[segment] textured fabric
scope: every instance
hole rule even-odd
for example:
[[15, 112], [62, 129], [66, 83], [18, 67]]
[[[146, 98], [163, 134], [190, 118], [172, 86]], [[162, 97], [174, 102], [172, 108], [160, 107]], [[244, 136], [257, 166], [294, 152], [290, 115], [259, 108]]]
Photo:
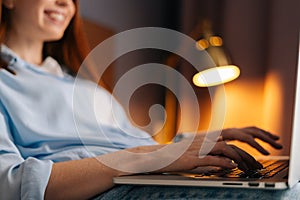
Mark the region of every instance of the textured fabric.
[[1, 55], [9, 64], [9, 68], [17, 73], [14, 75], [4, 69], [0, 69], [0, 199], [43, 199], [44, 192], [49, 178], [53, 162], [57, 162], [85, 158], [135, 146], [156, 144], [150, 135], [132, 126], [121, 106], [107, 91], [88, 81], [80, 79], [75, 79], [66, 74], [63, 76], [47, 72], [39, 67], [30, 65], [16, 55], [7, 47], [1, 46]]
[[290, 189], [277, 191], [271, 190], [242, 189], [222, 188], [215, 188], [193, 187], [152, 186], [143, 186], [121, 185], [114, 188], [102, 194], [93, 200], [112, 200], [110, 199], [119, 200], [173, 200], [212, 200], [233, 200], [237, 199], [258, 200], [300, 200], [300, 184], [297, 184], [296, 186]]

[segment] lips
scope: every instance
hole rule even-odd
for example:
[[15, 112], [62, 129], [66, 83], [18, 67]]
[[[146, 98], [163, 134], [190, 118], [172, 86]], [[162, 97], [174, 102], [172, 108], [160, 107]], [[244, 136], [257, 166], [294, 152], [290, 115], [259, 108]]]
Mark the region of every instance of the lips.
[[64, 13], [56, 11], [52, 11], [48, 10], [44, 12], [46, 13], [45, 14], [52, 20], [58, 22], [62, 22], [64, 21], [66, 17]]

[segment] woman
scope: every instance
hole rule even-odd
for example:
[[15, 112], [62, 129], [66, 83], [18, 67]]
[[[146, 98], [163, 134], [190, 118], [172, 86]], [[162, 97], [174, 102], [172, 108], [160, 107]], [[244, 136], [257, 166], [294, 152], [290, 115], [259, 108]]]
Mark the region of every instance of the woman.
[[[88, 199], [113, 187], [112, 177], [139, 172], [147, 172], [151, 171], [160, 172], [192, 170], [202, 166], [214, 166], [226, 168], [233, 168], [237, 166], [243, 170], [262, 167], [251, 156], [237, 147], [226, 144], [225, 140], [240, 140], [248, 143], [265, 155], [269, 153], [253, 139], [261, 139], [278, 149], [282, 148], [276, 141], [278, 137], [255, 127], [240, 129], [227, 129], [222, 131], [222, 137], [217, 140], [207, 155], [199, 156], [199, 150], [205, 139], [198, 134], [195, 138], [187, 139], [168, 145], [159, 145], [147, 134], [131, 125], [120, 105], [102, 88], [96, 89], [97, 107], [99, 111], [95, 115], [101, 126], [101, 131], [94, 119], [94, 111], [91, 103], [95, 85], [82, 79], [78, 83], [82, 91], [81, 95], [74, 97], [73, 90], [74, 78], [68, 74], [76, 74], [82, 61], [86, 55], [86, 50], [81, 32], [78, 13], [78, 0], [2, 0], [2, 6], [0, 36], [1, 44], [0, 100], [0, 199]], [[169, 159], [173, 161], [162, 167], [154, 168], [148, 167]], [[180, 149], [185, 146], [187, 150], [175, 158], [172, 150]], [[72, 98], [77, 98], [82, 110], [73, 109]], [[108, 109], [111, 102], [118, 115], [114, 117], [112, 111]], [[160, 151], [159, 156], [147, 156], [152, 152]], [[74, 115], [80, 121], [74, 124]], [[82, 128], [78, 135], [77, 124]], [[159, 151], [167, 146], [167, 150]], [[122, 165], [121, 169], [115, 166]]]

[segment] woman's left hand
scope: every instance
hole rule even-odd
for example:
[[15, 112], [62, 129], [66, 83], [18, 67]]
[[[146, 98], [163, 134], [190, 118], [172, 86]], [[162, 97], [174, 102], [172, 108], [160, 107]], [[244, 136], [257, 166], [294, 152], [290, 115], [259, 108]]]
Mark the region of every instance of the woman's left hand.
[[264, 155], [268, 155], [271, 154], [254, 139], [259, 139], [271, 145], [273, 148], [278, 149], [282, 149], [282, 145], [278, 143], [279, 137], [264, 130], [256, 127], [246, 127], [244, 128], [231, 128], [222, 130], [220, 140], [228, 141], [237, 140], [246, 143], [250, 145]]

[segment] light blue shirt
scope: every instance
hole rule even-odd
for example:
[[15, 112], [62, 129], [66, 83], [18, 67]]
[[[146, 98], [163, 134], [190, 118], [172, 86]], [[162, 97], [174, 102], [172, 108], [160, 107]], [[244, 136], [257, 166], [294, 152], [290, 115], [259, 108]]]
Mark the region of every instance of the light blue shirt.
[[50, 73], [40, 68], [27, 63], [14, 54], [8, 47], [1, 46], [1, 55], [9, 64], [9, 68], [16, 72], [16, 76], [3, 69], [0, 70], [0, 199], [35, 199], [42, 199], [50, 176], [52, 165], [55, 162], [85, 158], [103, 154], [135, 146], [157, 144], [154, 140], [146, 133], [134, 127], [129, 121], [124, 111], [118, 102], [105, 90], [86, 80], [80, 79], [76, 81], [76, 93], [74, 89], [75, 79], [69, 75], [59, 76]]

